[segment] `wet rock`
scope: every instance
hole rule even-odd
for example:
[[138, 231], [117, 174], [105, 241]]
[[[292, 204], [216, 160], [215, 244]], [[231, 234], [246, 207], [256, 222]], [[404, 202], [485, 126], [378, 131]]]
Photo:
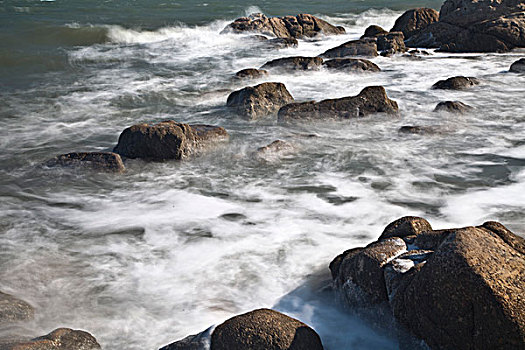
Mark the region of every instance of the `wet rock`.
[[224, 29], [221, 33], [227, 33], [231, 32], [236, 33], [251, 32], [255, 32], [280, 38], [294, 38], [298, 39], [306, 37], [314, 37], [320, 35], [333, 35], [346, 33], [344, 28], [331, 25], [327, 22], [309, 14], [300, 14], [296, 16], [275, 17], [269, 18], [263, 14], [259, 13], [255, 13], [247, 17], [238, 18]]
[[379, 240], [395, 237], [403, 238], [408, 236], [417, 235], [422, 232], [429, 231], [433, 230], [429, 222], [423, 218], [419, 217], [410, 216], [406, 216], [396, 220], [387, 225], [383, 232], [379, 238]]
[[474, 109], [470, 106], [463, 103], [459, 101], [443, 101], [445, 102], [441, 102], [435, 107], [434, 111], [444, 111], [454, 113], [459, 113], [461, 114], [466, 113]]
[[409, 10], [402, 14], [396, 21], [390, 32], [402, 32], [407, 40], [414, 34], [419, 32], [427, 27], [431, 24], [438, 21], [439, 17], [439, 12], [433, 9], [429, 8], [418, 8]]
[[388, 33], [388, 31], [377, 25], [372, 25], [368, 27], [367, 27], [365, 31], [365, 32], [361, 38], [362, 39], [368, 37], [376, 37], [379, 35]]
[[428, 135], [432, 135], [438, 133], [439, 133], [439, 129], [437, 127], [431, 126], [402, 126], [398, 131], [399, 133], [404, 134], [412, 134], [423, 135], [427, 134]]
[[4, 293], [0, 292], [0, 325], [3, 324], [15, 322], [26, 321], [31, 320], [34, 316], [34, 310], [32, 306], [26, 302], [15, 297], [9, 294]]
[[356, 56], [365, 56], [374, 57], [378, 55], [377, 50], [377, 38], [364, 38], [362, 39], [349, 41], [337, 47], [328, 50], [319, 56], [326, 58], [338, 58]]
[[294, 57], [288, 57], [276, 59], [268, 62], [262, 66], [262, 69], [267, 69], [290, 70], [318, 70], [323, 63], [323, 59], [319, 57], [308, 57], [296, 56]]
[[365, 59], [347, 58], [338, 58], [336, 59], [326, 60], [323, 64], [326, 68], [331, 69], [351, 71], [364, 71], [377, 72], [382, 71], [377, 65], [370, 61]]
[[510, 72], [519, 73], [525, 73], [525, 58], [521, 58], [521, 59], [513, 63], [510, 67]]
[[242, 79], [256, 79], [264, 77], [268, 75], [268, 71], [264, 70], [261, 69], [261, 70], [253, 68], [247, 68], [249, 69], [244, 69], [236, 73], [236, 77]]
[[363, 89], [357, 96], [326, 100], [318, 102], [314, 102], [294, 103], [286, 105], [279, 110], [278, 117], [280, 121], [285, 121], [297, 119], [344, 119], [361, 117], [376, 113], [385, 113], [394, 114], [399, 110], [396, 102], [388, 98], [385, 89], [380, 86], [371, 86]]
[[381, 54], [383, 56], [391, 55], [400, 52], [404, 52], [407, 50], [404, 41], [404, 36], [402, 32], [392, 32], [385, 34], [381, 34], [377, 36], [377, 50], [382, 51]]
[[228, 138], [228, 134], [224, 128], [220, 127], [200, 124], [192, 125], [184, 124], [172, 120], [159, 123], [155, 125], [141, 124], [134, 125], [124, 130], [121, 134], [117, 145], [114, 149], [114, 152], [128, 158], [138, 158], [156, 161], [169, 160], [173, 159], [178, 160], [186, 158], [191, 155], [197, 154], [210, 146], [217, 141], [222, 141]]
[[408, 54], [413, 55], [427, 55], [425, 56], [432, 55], [427, 51], [423, 50], [413, 49], [408, 52]]
[[404, 42], [407, 47], [420, 48], [439, 48], [445, 43], [452, 42], [463, 29], [450, 24], [438, 22], [434, 22], [423, 29], [414, 33]]
[[256, 86], [243, 88], [230, 94], [227, 100], [227, 106], [243, 117], [250, 119], [255, 119], [274, 114], [283, 106], [294, 101], [293, 97], [282, 83], [270, 82], [268, 83], [263, 83]]
[[75, 152], [57, 156], [54, 158], [46, 162], [45, 165], [49, 167], [62, 167], [82, 169], [87, 169], [99, 171], [120, 173], [125, 171], [125, 167], [119, 154], [108, 152]]
[[158, 350], [210, 350], [211, 334], [215, 327], [211, 327], [206, 330], [200, 333], [195, 335], [191, 335], [185, 338], [163, 347]]
[[257, 158], [269, 161], [277, 159], [292, 154], [296, 153], [296, 148], [291, 143], [284, 141], [280, 140], [276, 140], [268, 145], [258, 148], [256, 154]]
[[298, 43], [297, 39], [293, 38], [275, 38], [273, 39], [268, 40], [264, 43], [269, 47], [275, 49], [282, 49], [286, 48], [291, 47], [295, 48], [298, 47]]
[[320, 338], [314, 330], [305, 324], [297, 320], [278, 312], [267, 309], [259, 309], [232, 318], [217, 327], [212, 334], [211, 349], [216, 350], [248, 349], [253, 350], [264, 350], [268, 349], [279, 350], [322, 350], [323, 348]]
[[93, 336], [85, 331], [68, 329], [69, 328], [59, 328], [44, 336], [32, 339], [32, 340], [13, 343], [1, 344], [1, 350], [90, 350], [101, 349], [101, 347]]
[[466, 28], [476, 23], [480, 22], [493, 20], [508, 14], [525, 11], [525, 3], [521, 1], [511, 0], [486, 1], [464, 0], [446, 0], [442, 6], [440, 12], [439, 21], [450, 24]]
[[436, 83], [432, 86], [432, 89], [440, 89], [457, 90], [461, 90], [466, 89], [479, 84], [479, 81], [475, 78], [471, 77], [457, 76], [456, 77], [452, 77], [445, 80], [441, 80]]

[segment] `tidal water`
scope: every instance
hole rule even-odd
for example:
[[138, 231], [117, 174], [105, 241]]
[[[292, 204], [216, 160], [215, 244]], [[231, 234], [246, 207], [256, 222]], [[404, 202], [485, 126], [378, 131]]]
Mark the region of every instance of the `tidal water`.
[[[374, 241], [389, 222], [404, 215], [424, 216], [436, 228], [476, 225], [495, 219], [521, 235], [525, 232], [525, 75], [508, 73], [509, 64], [525, 56], [524, 50], [503, 54], [456, 54], [436, 53], [416, 59], [401, 56], [372, 58], [383, 72], [366, 74], [343, 73], [323, 70], [293, 74], [273, 74], [263, 81], [282, 81], [297, 101], [353, 96], [366, 86], [382, 85], [401, 108], [398, 116], [377, 115], [353, 121], [280, 124], [271, 118], [256, 122], [240, 119], [224, 107], [229, 93], [251, 83], [232, 80], [234, 73], [242, 68], [259, 67], [271, 59], [295, 55], [315, 56], [346, 41], [358, 38], [369, 24], [378, 24], [389, 30], [402, 11], [415, 6], [440, 7], [439, 1], [262, 1], [255, 4], [244, 1], [65, 1], [3, 0], [0, 9], [0, 289], [30, 302], [36, 309], [36, 320], [15, 329], [0, 329], [0, 336], [10, 333], [41, 335], [61, 326], [90, 331], [105, 349], [154, 349], [218, 323], [234, 315], [260, 307], [274, 307], [315, 327], [327, 349], [397, 349], [397, 341], [371, 329], [365, 323], [333, 305], [330, 295], [314, 293], [325, 278], [329, 262], [342, 251]], [[230, 142], [190, 161], [155, 163], [128, 161], [124, 175], [45, 169], [39, 165], [55, 155], [75, 151], [110, 151], [124, 128], [137, 123], [167, 120], [222, 125], [231, 135]], [[346, 28], [348, 34], [300, 42], [298, 48], [267, 50], [239, 35], [220, 35], [220, 31], [235, 18], [254, 12], [276, 15], [311, 13]], [[296, 146], [297, 153], [263, 162], [252, 155], [255, 150], [279, 138]], [[432, 83], [454, 75], [475, 76], [482, 84], [464, 92], [431, 90]], [[432, 112], [437, 102], [456, 99], [475, 107], [475, 112], [463, 115]], [[442, 132], [435, 135], [402, 135], [396, 131], [403, 125], [437, 126]]]

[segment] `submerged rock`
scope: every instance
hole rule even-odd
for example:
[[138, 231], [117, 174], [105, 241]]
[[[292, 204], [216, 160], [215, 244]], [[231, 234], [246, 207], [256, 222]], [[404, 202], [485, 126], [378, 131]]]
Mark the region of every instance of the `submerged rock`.
[[357, 96], [326, 100], [318, 102], [308, 102], [288, 104], [280, 109], [278, 115], [280, 121], [284, 121], [298, 119], [344, 119], [362, 117], [374, 113], [388, 113], [392, 114], [398, 112], [398, 107], [396, 102], [388, 98], [385, 89], [380, 86], [372, 86], [363, 89]]
[[510, 72], [519, 73], [525, 73], [525, 58], [521, 58], [521, 59], [513, 63], [510, 67]]
[[298, 43], [297, 39], [293, 38], [275, 38], [273, 39], [268, 40], [264, 43], [269, 47], [275, 49], [282, 49], [290, 47], [298, 47]]
[[134, 125], [124, 130], [121, 134], [117, 145], [113, 151], [124, 157], [158, 161], [174, 159], [179, 160], [198, 153], [211, 144], [217, 141], [221, 141], [228, 138], [228, 134], [224, 128], [215, 126], [197, 124], [195, 125], [189, 125], [171, 120], [159, 123], [155, 125], [141, 124]]
[[452, 77], [445, 80], [441, 80], [436, 83], [432, 86], [432, 89], [440, 89], [457, 90], [461, 90], [466, 89], [479, 84], [479, 81], [475, 78], [471, 77], [457, 76], [456, 77]]
[[323, 64], [326, 68], [333, 69], [341, 70], [360, 71], [364, 71], [377, 72], [382, 71], [377, 65], [370, 61], [365, 59], [347, 58], [338, 58], [336, 59], [326, 60]]
[[284, 141], [280, 140], [276, 140], [268, 145], [258, 148], [256, 153], [256, 157], [260, 159], [269, 161], [277, 159], [284, 156], [292, 154], [296, 152], [296, 148], [291, 143]]
[[236, 77], [242, 79], [248, 78], [249, 79], [255, 79], [264, 77], [268, 75], [268, 71], [264, 70], [261, 69], [261, 70], [253, 68], [247, 68], [249, 69], [244, 69], [236, 73]]
[[334, 26], [327, 22], [309, 14], [300, 14], [296, 16], [273, 17], [269, 18], [263, 14], [259, 13], [255, 13], [247, 17], [242, 17], [229, 24], [221, 33], [234, 32], [232, 33], [255, 32], [280, 38], [293, 38], [298, 39], [306, 37], [313, 37], [321, 34], [326, 35], [345, 34], [344, 28]]
[[256, 86], [243, 88], [230, 94], [227, 100], [227, 106], [234, 110], [238, 114], [249, 119], [255, 119], [274, 114], [283, 106], [294, 101], [293, 97], [286, 88], [283, 83], [269, 82], [267, 83], [263, 83]]
[[399, 133], [408, 134], [416, 134], [420, 135], [431, 134], [429, 135], [435, 134], [439, 132], [439, 128], [432, 126], [402, 126], [398, 131]]
[[319, 56], [326, 58], [336, 58], [356, 56], [365, 56], [374, 57], [378, 55], [377, 50], [377, 38], [364, 38], [362, 39], [349, 41], [337, 47], [328, 50]]
[[78, 330], [74, 330], [67, 328], [59, 328], [44, 336], [39, 337], [26, 341], [11, 343], [5, 343], [0, 345], [2, 350], [90, 350], [101, 349], [101, 347], [92, 335], [84, 331]]
[[3, 324], [15, 322], [26, 321], [31, 320], [34, 316], [34, 310], [32, 306], [26, 302], [15, 297], [9, 294], [4, 293], [0, 292], [0, 325]]
[[459, 101], [444, 101], [444, 102], [437, 103], [439, 104], [435, 107], [434, 111], [444, 111], [454, 113], [466, 113], [474, 109], [470, 106], [463, 103]]
[[319, 69], [323, 63], [323, 59], [319, 57], [309, 57], [296, 56], [292, 57], [288, 57], [276, 59], [268, 62], [261, 67], [263, 69], [269, 69], [292, 70], [315, 70]]
[[402, 14], [396, 21], [390, 32], [403, 32], [405, 39], [409, 39], [412, 35], [419, 32], [427, 27], [431, 24], [439, 20], [439, 12], [433, 9], [429, 8], [418, 8], [409, 10]]
[[111, 152], [75, 152], [66, 154], [60, 155], [46, 162], [45, 165], [49, 167], [63, 167], [95, 170], [100, 171], [121, 173], [125, 171], [125, 167], [119, 154]]

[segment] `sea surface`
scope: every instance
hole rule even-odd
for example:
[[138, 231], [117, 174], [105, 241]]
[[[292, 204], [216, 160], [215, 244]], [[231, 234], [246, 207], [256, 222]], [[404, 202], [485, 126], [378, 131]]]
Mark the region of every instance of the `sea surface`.
[[[105, 349], [153, 349], [201, 331], [236, 314], [269, 306], [305, 321], [318, 331], [327, 349], [396, 349], [398, 343], [335, 305], [329, 293], [315, 293], [325, 281], [328, 263], [343, 250], [373, 242], [388, 223], [404, 215], [424, 216], [436, 229], [480, 224], [488, 220], [498, 220], [520, 235], [525, 231], [525, 75], [507, 73], [510, 64], [525, 55], [524, 50], [501, 54], [451, 54], [435, 52], [417, 59], [399, 56], [371, 60], [382, 68], [381, 73], [361, 74], [326, 71], [274, 74], [264, 80], [283, 82], [297, 101], [353, 96], [366, 86], [382, 85], [401, 108], [399, 116], [376, 115], [364, 119], [281, 125], [271, 118], [255, 122], [240, 119], [224, 107], [229, 93], [251, 83], [232, 80], [236, 70], [261, 66], [271, 59], [294, 55], [317, 55], [348, 40], [358, 38], [371, 23], [389, 29], [404, 10], [423, 5], [439, 9], [441, 1], [380, 0], [292, 1], [192, 1], [140, 0], [130, 1], [2, 0], [0, 8], [0, 289], [28, 301], [36, 308], [36, 320], [15, 329], [0, 329], [0, 336], [15, 332], [37, 336], [62, 326], [90, 331]], [[137, 123], [153, 123], [170, 119], [190, 123], [205, 123], [224, 126], [231, 135], [230, 142], [190, 161], [155, 163], [128, 160], [126, 173], [119, 175], [44, 168], [41, 164], [55, 155], [74, 151], [111, 151], [123, 129]], [[267, 50], [246, 39], [246, 35], [218, 34], [233, 19], [255, 12], [276, 15], [311, 13], [346, 29], [348, 34], [300, 42], [298, 48]], [[480, 78], [482, 84], [466, 91], [430, 90], [433, 83], [456, 74]], [[279, 138], [296, 146], [296, 154], [262, 160], [253, 156], [254, 150]], [[476, 108], [471, 114], [459, 115], [432, 112], [438, 101], [460, 100]], [[438, 126], [442, 132], [436, 135], [401, 135], [397, 130], [404, 125]]]

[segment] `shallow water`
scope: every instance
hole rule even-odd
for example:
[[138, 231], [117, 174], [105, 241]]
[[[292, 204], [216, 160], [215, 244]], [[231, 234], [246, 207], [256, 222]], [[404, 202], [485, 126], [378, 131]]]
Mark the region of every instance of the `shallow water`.
[[[525, 75], [507, 73], [509, 65], [525, 53], [458, 55], [437, 53], [417, 59], [402, 57], [372, 59], [383, 69], [381, 73], [357, 74], [322, 71], [272, 76], [262, 81], [283, 81], [297, 101], [356, 95], [364, 86], [383, 85], [390, 97], [399, 103], [401, 114], [396, 117], [379, 115], [357, 120], [282, 125], [271, 119], [250, 123], [231, 114], [224, 106], [229, 93], [246, 85], [230, 78], [239, 69], [261, 66], [271, 59], [292, 55], [315, 55], [360, 35], [370, 23], [389, 28], [410, 2], [392, 4], [392, 9], [375, 9], [386, 5], [380, 2], [286, 3], [262, 2], [259, 10], [241, 2], [209, 2], [202, 10], [191, 4], [133, 2], [137, 6], [118, 7], [112, 3], [96, 3], [86, 12], [78, 1], [66, 4], [5, 1], [1, 19], [8, 19], [15, 29], [9, 33], [3, 20], [2, 34], [11, 48], [1, 50], [0, 109], [0, 289], [26, 299], [37, 308], [36, 320], [25, 327], [36, 336], [60, 326], [89, 330], [105, 348], [153, 349], [254, 308], [274, 306], [316, 327], [327, 349], [396, 349], [396, 342], [367, 328], [361, 321], [335, 309], [330, 301], [314, 297], [304, 283], [343, 250], [374, 241], [388, 222], [405, 215], [425, 216], [435, 228], [475, 225], [496, 219], [517, 233], [525, 233], [525, 127]], [[43, 169], [38, 165], [57, 154], [73, 151], [111, 150], [123, 128], [139, 122], [151, 123], [166, 120], [223, 125], [231, 135], [230, 142], [192, 161], [156, 163], [129, 161], [124, 175], [82, 173]], [[298, 48], [269, 51], [251, 44], [245, 36], [218, 34], [233, 17], [260, 10], [273, 15], [310, 12], [346, 28], [349, 34], [316, 41], [301, 41]], [[265, 163], [253, 157], [252, 151], [279, 138], [297, 146], [298, 153]], [[482, 84], [465, 92], [429, 90], [434, 82], [458, 74], [480, 78]], [[432, 112], [437, 102], [458, 99], [476, 108], [474, 113], [459, 115]], [[397, 131], [401, 125], [438, 125], [444, 132], [433, 136], [401, 135]], [[14, 35], [23, 31], [36, 42], [17, 44]], [[38, 23], [55, 28], [49, 36], [35, 33]]]

